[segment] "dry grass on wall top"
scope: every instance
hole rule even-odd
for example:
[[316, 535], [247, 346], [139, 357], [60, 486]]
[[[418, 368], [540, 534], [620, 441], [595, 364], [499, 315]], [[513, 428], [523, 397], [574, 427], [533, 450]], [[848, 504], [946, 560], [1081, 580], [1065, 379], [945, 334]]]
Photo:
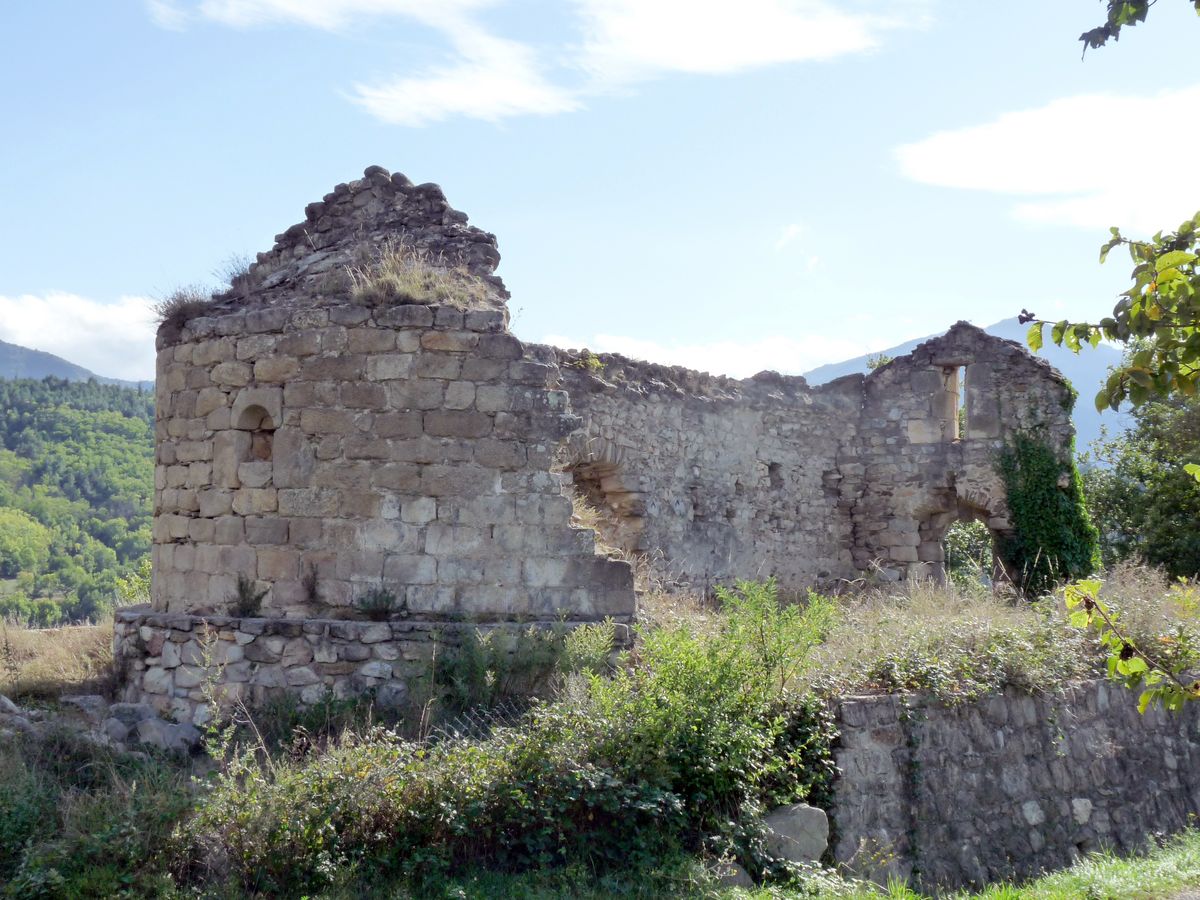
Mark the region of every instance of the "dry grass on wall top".
[[449, 263], [443, 256], [403, 241], [391, 241], [373, 252], [366, 251], [367, 260], [348, 268], [352, 298], [358, 302], [378, 306], [399, 304], [448, 305], [463, 309], [485, 305], [489, 297], [489, 291], [485, 283], [462, 266]]

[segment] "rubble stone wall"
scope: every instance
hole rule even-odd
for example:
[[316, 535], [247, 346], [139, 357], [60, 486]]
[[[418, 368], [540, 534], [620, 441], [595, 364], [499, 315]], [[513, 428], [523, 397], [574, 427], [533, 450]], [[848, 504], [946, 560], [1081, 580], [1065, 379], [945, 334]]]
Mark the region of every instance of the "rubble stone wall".
[[564, 462], [578, 490], [609, 519], [604, 536], [626, 551], [650, 554], [663, 577], [703, 587], [740, 578], [774, 576], [791, 588], [852, 576], [850, 520], [840, 503], [838, 467], [855, 436], [859, 398], [836, 388], [812, 392], [803, 379], [769, 375], [743, 381], [639, 362], [607, 354], [591, 359], [583, 354], [558, 351], [563, 387], [585, 425], [568, 440]]
[[1142, 848], [1149, 834], [1175, 832], [1191, 825], [1200, 808], [1200, 709], [1167, 714], [1156, 708], [1138, 715], [1137, 694], [1098, 680], [1074, 685], [1061, 696], [1029, 696], [1012, 691], [950, 709], [910, 695], [843, 699], [837, 711], [841, 733], [834, 809], [835, 859], [879, 880], [897, 875], [927, 889], [976, 887], [1006, 879], [1021, 879], [1071, 864], [1080, 853], [1105, 847], [1127, 852]]
[[997, 454], [1015, 432], [1031, 433], [1057, 450], [1066, 471], [1071, 463], [1071, 388], [1055, 370], [1014, 343], [993, 337], [965, 322], [865, 376], [850, 376], [814, 389], [799, 379], [767, 373], [742, 381], [629, 360], [616, 355], [556, 350], [564, 389], [584, 424], [570, 439], [564, 461], [581, 493], [608, 515], [605, 538], [627, 552], [651, 554], [667, 580], [698, 585], [773, 574], [789, 589], [825, 584], [872, 568], [889, 578], [944, 576], [942, 538], [955, 519], [981, 519], [998, 538], [1011, 533], [1004, 486], [995, 466]]

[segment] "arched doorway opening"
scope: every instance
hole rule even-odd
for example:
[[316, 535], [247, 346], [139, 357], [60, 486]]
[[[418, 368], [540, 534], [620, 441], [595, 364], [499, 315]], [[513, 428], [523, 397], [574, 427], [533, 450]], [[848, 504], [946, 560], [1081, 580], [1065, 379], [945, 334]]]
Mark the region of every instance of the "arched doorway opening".
[[573, 525], [596, 530], [598, 547], [625, 554], [633, 554], [643, 550], [642, 539], [644, 507], [641, 494], [631, 486], [617, 464], [603, 461], [579, 462], [567, 468], [572, 478]]

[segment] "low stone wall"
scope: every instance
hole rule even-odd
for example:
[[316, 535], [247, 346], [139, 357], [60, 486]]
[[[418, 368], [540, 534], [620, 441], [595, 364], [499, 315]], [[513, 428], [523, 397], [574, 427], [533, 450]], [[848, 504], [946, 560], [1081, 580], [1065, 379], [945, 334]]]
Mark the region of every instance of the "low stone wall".
[[919, 698], [890, 696], [845, 699], [839, 706], [841, 736], [836, 758], [840, 772], [833, 811], [835, 859], [882, 881], [893, 874], [925, 888], [979, 886], [1002, 879], [1023, 878], [1070, 864], [1081, 853], [1104, 846], [1127, 852], [1142, 847], [1149, 834], [1179, 831], [1200, 811], [1200, 709], [1168, 714], [1153, 709], [1141, 717], [1136, 710], [1137, 695], [1101, 681], [1078, 683], [1061, 696], [1032, 697], [1013, 692], [950, 709]]
[[[400, 710], [409, 704], [416, 682], [431, 675], [434, 652], [456, 645], [464, 631], [478, 626], [457, 622], [387, 621], [379, 622], [325, 619], [247, 618], [158, 613], [144, 607], [119, 610], [114, 621], [114, 654], [119, 700], [146, 703], [175, 721], [201, 725], [209, 718], [203, 687], [208, 681], [222, 703], [241, 699], [253, 708], [282, 693], [295, 695], [301, 703], [315, 703], [330, 694], [340, 699], [373, 691], [377, 706]], [[628, 630], [618, 626], [617, 643], [628, 642]], [[529, 625], [560, 625], [548, 622]]]

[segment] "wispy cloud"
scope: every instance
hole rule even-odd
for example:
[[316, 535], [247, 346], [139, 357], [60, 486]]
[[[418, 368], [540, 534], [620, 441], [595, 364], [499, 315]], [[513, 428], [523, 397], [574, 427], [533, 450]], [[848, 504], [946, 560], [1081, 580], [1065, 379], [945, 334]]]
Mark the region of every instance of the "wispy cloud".
[[775, 250], [781, 250], [794, 242], [802, 236], [806, 231], [805, 226], [799, 223], [791, 223], [783, 227], [780, 234], [775, 243]]
[[798, 374], [826, 363], [839, 361], [860, 355], [873, 349], [857, 342], [824, 336], [797, 338], [778, 336], [748, 341], [727, 340], [702, 343], [665, 343], [612, 334], [596, 333], [587, 341], [577, 336], [547, 335], [542, 342], [565, 348], [587, 348], [595, 352], [610, 352], [666, 365], [677, 365], [701, 371], [744, 378], [765, 370], [773, 370], [788, 374]]
[[1097, 229], [1115, 225], [1142, 232], [1173, 228], [1200, 207], [1200, 171], [1193, 166], [1154, 162], [1147, 159], [1147, 133], [1175, 148], [1200, 145], [1200, 119], [1182, 112], [1200, 107], [1200, 85], [1147, 96], [1085, 95], [1059, 99], [1038, 108], [1008, 113], [984, 124], [942, 132], [895, 150], [903, 173], [925, 184], [1014, 195], [1013, 215], [1022, 220]]
[[293, 23], [335, 32], [368, 18], [387, 16], [406, 18], [436, 30], [448, 44], [446, 63], [374, 84], [357, 84], [347, 95], [371, 114], [387, 122], [417, 127], [460, 115], [494, 122], [517, 115], [547, 115], [578, 110], [586, 98], [671, 73], [726, 74], [769, 65], [824, 60], [876, 48], [887, 31], [920, 22], [927, 0], [858, 0], [853, 11], [835, 0], [745, 0], [735, 5], [723, 0], [574, 0], [578, 31], [558, 36], [544, 55], [529, 45], [485, 30], [476, 14], [505, 0], [198, 0], [146, 0], [152, 19], [164, 27], [179, 29], [196, 20], [240, 28]]
[[150, 300], [140, 297], [123, 297], [114, 303], [105, 303], [73, 294], [50, 292], [42, 295], [0, 296], [0, 340], [54, 354], [103, 376], [135, 380], [153, 379], [155, 370], [155, 326]]
[[352, 98], [376, 117], [386, 122], [411, 126], [425, 125], [460, 115], [491, 122], [522, 114], [548, 115], [576, 110], [581, 104], [577, 95], [548, 81], [539, 69], [534, 51], [524, 44], [490, 35], [466, 22], [449, 34], [458, 51], [452, 63], [379, 85], [355, 85]]
[[432, 3], [427, 0], [199, 0], [146, 0], [152, 16], [166, 16], [168, 22], [180, 23], [193, 20], [206, 20], [236, 28], [248, 28], [272, 24], [298, 24], [326, 30], [336, 30], [368, 17], [403, 16], [426, 21], [457, 15], [494, 5], [497, 0], [438, 0]]
[[[667, 72], [721, 74], [783, 63], [825, 60], [878, 47], [883, 33], [913, 19], [896, 14], [900, 7], [918, 8], [915, 4], [860, 4], [857, 13], [846, 10], [848, 4], [819, 0], [744, 0], [736, 4], [718, 0], [575, 0], [586, 30], [581, 65], [601, 83], [623, 83], [642, 80]], [[870, 10], [890, 7], [893, 13], [885, 15]]]

